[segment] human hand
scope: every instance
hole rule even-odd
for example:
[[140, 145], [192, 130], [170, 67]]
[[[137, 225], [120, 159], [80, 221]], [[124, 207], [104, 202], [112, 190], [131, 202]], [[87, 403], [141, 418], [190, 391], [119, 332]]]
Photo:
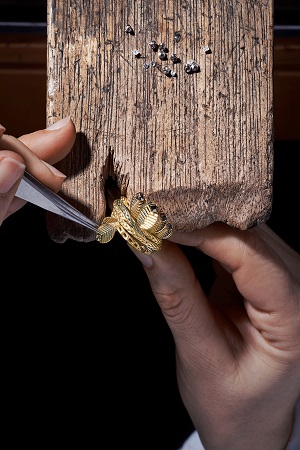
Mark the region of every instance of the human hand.
[[0, 226], [6, 218], [21, 208], [27, 202], [16, 197], [15, 194], [19, 185], [25, 169], [36, 178], [55, 192], [59, 191], [66, 177], [52, 165], [65, 157], [70, 151], [74, 144], [76, 136], [75, 126], [69, 117], [66, 117], [46, 129], [38, 131], [22, 136], [18, 139], [11, 136], [5, 135], [5, 128], [0, 125]]
[[[300, 255], [295, 252], [264, 224], [245, 231], [234, 229], [222, 223], [215, 223], [203, 229], [188, 233], [184, 232], [174, 233], [169, 240], [165, 241], [161, 250], [149, 256], [132, 249], [143, 264], [155, 296], [174, 337], [176, 352], [177, 380], [182, 399], [205, 448], [209, 450], [282, 450], [287, 444], [292, 427], [294, 410], [300, 391]], [[187, 258], [176, 243], [195, 247], [212, 258], [216, 275], [209, 297], [204, 293]]]

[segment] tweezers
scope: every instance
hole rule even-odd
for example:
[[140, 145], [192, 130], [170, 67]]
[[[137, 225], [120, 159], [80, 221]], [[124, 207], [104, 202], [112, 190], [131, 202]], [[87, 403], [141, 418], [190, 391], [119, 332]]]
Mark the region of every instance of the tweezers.
[[99, 226], [62, 198], [57, 194], [52, 191], [27, 172], [25, 171], [22, 179], [15, 195], [20, 198], [46, 210], [54, 213], [79, 224], [97, 233]]

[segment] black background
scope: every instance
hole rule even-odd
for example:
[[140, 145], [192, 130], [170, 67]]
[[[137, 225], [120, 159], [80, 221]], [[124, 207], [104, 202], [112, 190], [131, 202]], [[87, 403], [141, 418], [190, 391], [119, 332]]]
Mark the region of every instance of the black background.
[[[38, 22], [46, 22], [47, 6], [47, 0], [0, 0], [1, 13], [0, 14], [0, 22], [6, 21], [31, 22], [29, 21]], [[294, 24], [299, 25], [300, 23], [299, 16], [300, 18], [300, 4], [299, 0], [274, 0], [274, 16], [275, 24], [285, 24], [290, 25]]]

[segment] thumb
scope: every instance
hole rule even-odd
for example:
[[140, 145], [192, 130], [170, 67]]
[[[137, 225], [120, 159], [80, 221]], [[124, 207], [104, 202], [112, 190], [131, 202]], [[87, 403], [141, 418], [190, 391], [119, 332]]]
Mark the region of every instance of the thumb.
[[19, 139], [37, 155], [41, 159], [52, 165], [58, 162], [67, 156], [75, 143], [76, 135], [76, 130], [73, 121], [67, 116], [45, 129], [21, 136]]
[[18, 139], [12, 136], [3, 134], [0, 140], [0, 150], [3, 150], [2, 154], [14, 152], [20, 156], [25, 163], [26, 170], [52, 190], [56, 192], [60, 189], [66, 176], [60, 172], [52, 165], [65, 157], [71, 150], [75, 140], [76, 134], [75, 128], [73, 123], [69, 117], [58, 122], [47, 129], [37, 131], [33, 133], [22, 136]]

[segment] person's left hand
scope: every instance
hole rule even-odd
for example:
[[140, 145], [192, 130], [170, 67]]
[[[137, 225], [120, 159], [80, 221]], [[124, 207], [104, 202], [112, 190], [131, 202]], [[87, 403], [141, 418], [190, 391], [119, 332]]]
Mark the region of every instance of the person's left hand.
[[[132, 249], [143, 264], [153, 292], [174, 337], [178, 386], [183, 402], [200, 437], [205, 449], [256, 450], [281, 450], [286, 447], [292, 429], [296, 404], [300, 394], [300, 256], [276, 235], [265, 223], [247, 230], [239, 230], [217, 221], [204, 228], [188, 232], [174, 232], [170, 238], [163, 242], [162, 249], [150, 255]], [[174, 243], [193, 247], [210, 257], [215, 271], [215, 278], [208, 295], [203, 290], [188, 259], [182, 249]]]
[[53, 165], [64, 158], [71, 150], [74, 144], [76, 136], [75, 126], [70, 117], [66, 117], [46, 129], [41, 130], [28, 134], [22, 136], [17, 139], [11, 136], [5, 134], [5, 128], [0, 125], [0, 226], [5, 219], [18, 210], [27, 202], [14, 196], [18, 187], [25, 170], [55, 192], [60, 190], [66, 176], [57, 170]]

